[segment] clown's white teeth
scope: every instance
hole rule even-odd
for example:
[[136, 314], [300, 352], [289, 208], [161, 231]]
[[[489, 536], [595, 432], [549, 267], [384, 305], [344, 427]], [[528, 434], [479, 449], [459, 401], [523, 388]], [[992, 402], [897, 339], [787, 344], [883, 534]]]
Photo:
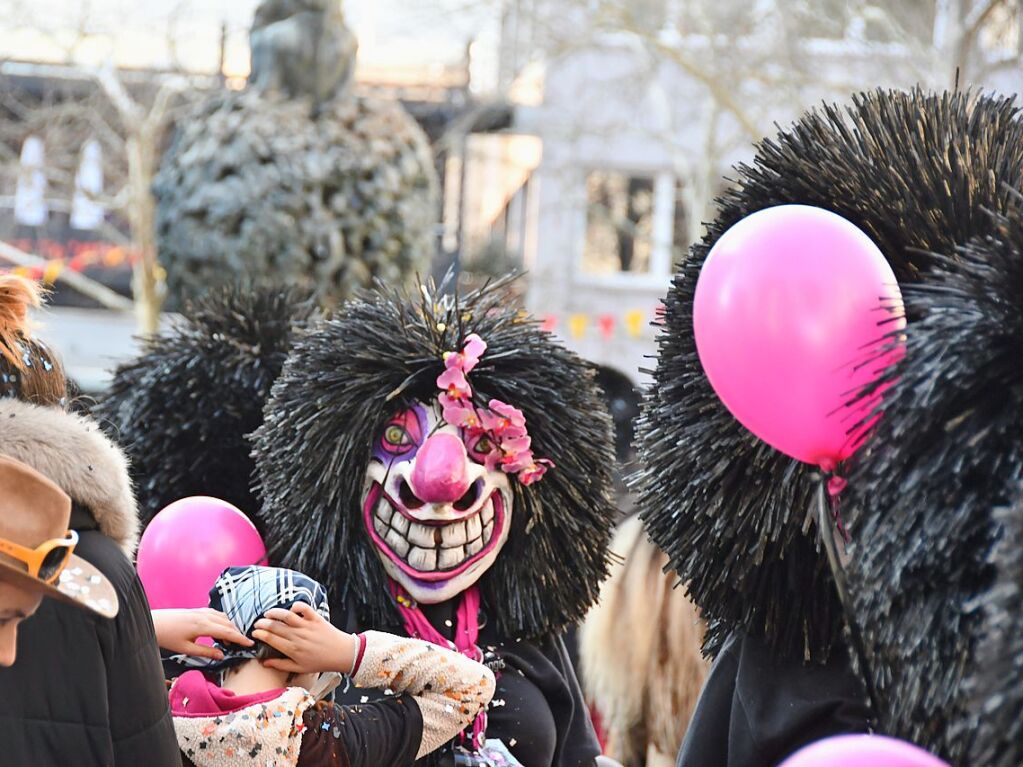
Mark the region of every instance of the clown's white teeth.
[[453, 568], [460, 564], [466, 557], [465, 550], [461, 545], [456, 548], [444, 548], [440, 549], [438, 561], [438, 568], [443, 570]]
[[410, 548], [408, 541], [403, 538], [396, 530], [391, 529], [386, 532], [385, 540], [392, 550], [400, 556], [404, 558], [407, 554]]
[[[461, 548], [465, 543], [467, 539], [467, 523], [452, 523], [441, 527], [442, 542], [442, 546], [446, 548], [455, 547]], [[468, 537], [474, 537], [471, 533]]]
[[411, 523], [410, 528], [406, 534], [406, 536], [411, 543], [418, 546], [432, 549], [435, 544], [435, 532], [438, 528], [431, 526], [427, 526], [416, 523]]
[[437, 565], [437, 553], [432, 549], [425, 549], [417, 547], [412, 547], [408, 554], [407, 561], [412, 567], [422, 572], [431, 571], [435, 570]]
[[399, 513], [395, 513], [390, 520], [391, 526], [404, 536], [409, 532], [410, 520]]
[[465, 527], [465, 540], [473, 540], [480, 537], [482, 529], [480, 515], [477, 514], [466, 520]]
[[496, 514], [493, 503], [486, 503], [479, 513], [466, 519], [438, 525], [427, 525], [412, 521], [393, 508], [389, 502], [382, 499], [375, 510], [373, 524], [376, 533], [385, 541], [389, 549], [415, 569], [424, 572], [453, 569], [468, 559], [480, 553], [491, 541], [496, 529]]

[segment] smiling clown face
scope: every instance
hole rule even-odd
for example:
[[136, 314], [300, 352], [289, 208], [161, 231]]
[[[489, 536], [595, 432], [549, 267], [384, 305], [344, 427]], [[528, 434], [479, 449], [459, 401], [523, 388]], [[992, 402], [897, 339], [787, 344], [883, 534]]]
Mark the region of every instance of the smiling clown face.
[[444, 420], [439, 403], [428, 405], [418, 402], [394, 414], [374, 441], [364, 489], [363, 516], [365, 527], [389, 576], [402, 586], [414, 600], [428, 604], [447, 601], [475, 583], [494, 563], [509, 534], [513, 500], [508, 473], [497, 467], [488, 468], [488, 458], [497, 448], [489, 435], [453, 425]]

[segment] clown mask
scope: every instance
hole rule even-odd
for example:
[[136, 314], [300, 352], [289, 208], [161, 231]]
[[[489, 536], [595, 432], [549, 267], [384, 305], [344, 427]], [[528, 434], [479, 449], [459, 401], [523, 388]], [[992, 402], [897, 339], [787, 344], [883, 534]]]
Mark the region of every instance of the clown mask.
[[443, 418], [439, 403], [416, 403], [392, 416], [374, 442], [364, 490], [364, 524], [388, 575], [405, 589], [414, 600], [428, 604], [447, 601], [472, 585], [491, 567], [508, 538], [512, 508], [512, 496], [509, 475], [487, 458], [498, 449], [490, 435], [452, 425]]

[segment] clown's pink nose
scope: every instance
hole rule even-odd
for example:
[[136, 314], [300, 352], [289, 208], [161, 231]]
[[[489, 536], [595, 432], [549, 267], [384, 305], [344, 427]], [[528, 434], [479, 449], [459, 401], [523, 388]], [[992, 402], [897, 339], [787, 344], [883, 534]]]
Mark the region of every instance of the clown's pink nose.
[[417, 453], [411, 480], [412, 489], [418, 498], [427, 503], [453, 503], [462, 497], [467, 491], [470, 485], [467, 475], [467, 454], [462, 440], [450, 434], [440, 433], [429, 437]]

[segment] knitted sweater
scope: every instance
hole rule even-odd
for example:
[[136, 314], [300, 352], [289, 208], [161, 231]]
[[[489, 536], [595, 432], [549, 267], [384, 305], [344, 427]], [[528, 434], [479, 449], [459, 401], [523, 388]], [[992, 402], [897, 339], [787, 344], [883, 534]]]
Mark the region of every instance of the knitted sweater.
[[[180, 750], [198, 767], [303, 767], [303, 744], [314, 738], [332, 737], [341, 745], [332, 761], [339, 765], [359, 764], [359, 754], [345, 747], [365, 742], [365, 732], [355, 733], [343, 727], [309, 729], [314, 699], [305, 689], [294, 687], [239, 697], [213, 684], [195, 670], [180, 676], [169, 694]], [[364, 706], [344, 707], [338, 714], [357, 713], [380, 706], [382, 716], [407, 713], [413, 703], [421, 717], [402, 720], [421, 724], [417, 759], [446, 743], [469, 724], [493, 696], [495, 683], [491, 670], [459, 654], [422, 641], [371, 631], [360, 634], [361, 648], [351, 681], [358, 687], [390, 690], [395, 696]], [[378, 763], [373, 767], [388, 767]]]

